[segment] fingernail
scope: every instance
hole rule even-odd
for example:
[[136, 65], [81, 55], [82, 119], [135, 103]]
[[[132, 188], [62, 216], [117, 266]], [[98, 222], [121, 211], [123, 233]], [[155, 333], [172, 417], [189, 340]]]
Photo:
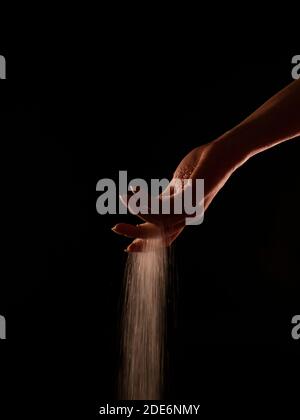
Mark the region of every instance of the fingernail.
[[128, 253], [129, 252], [127, 248], [123, 250], [125, 251], [124, 252]]

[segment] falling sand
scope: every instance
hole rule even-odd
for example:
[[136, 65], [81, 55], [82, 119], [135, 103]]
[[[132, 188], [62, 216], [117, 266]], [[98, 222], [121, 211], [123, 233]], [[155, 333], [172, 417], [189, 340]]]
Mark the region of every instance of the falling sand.
[[162, 398], [164, 382], [164, 361], [166, 304], [167, 272], [168, 261], [167, 250], [162, 244], [162, 238], [146, 239], [146, 244], [143, 252], [129, 254], [124, 278], [125, 284], [122, 323], [122, 341], [121, 345], [122, 361], [119, 383], [119, 398], [126, 400], [149, 400]]

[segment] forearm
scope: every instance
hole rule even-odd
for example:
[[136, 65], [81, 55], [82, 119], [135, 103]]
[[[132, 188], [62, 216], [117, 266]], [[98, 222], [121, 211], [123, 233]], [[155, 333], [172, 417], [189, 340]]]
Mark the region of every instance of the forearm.
[[266, 102], [252, 114], [241, 123], [215, 141], [221, 145], [225, 153], [231, 153], [233, 157], [233, 165], [236, 167], [240, 166], [250, 157], [282, 142], [293, 138], [300, 135], [300, 79], [289, 85]]

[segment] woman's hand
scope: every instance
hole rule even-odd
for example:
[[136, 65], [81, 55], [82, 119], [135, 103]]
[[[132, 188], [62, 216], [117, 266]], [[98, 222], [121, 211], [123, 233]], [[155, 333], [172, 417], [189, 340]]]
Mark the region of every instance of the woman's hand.
[[[161, 201], [168, 197], [171, 202], [171, 210], [175, 192], [178, 187], [179, 180], [192, 179], [192, 184], [196, 187], [195, 179], [204, 179], [204, 210], [208, 207], [217, 193], [225, 183], [233, 171], [236, 165], [233, 160], [234, 153], [230, 148], [230, 139], [222, 137], [222, 138], [192, 150], [180, 163], [175, 171], [172, 179], [166, 190], [160, 195], [159, 200]], [[175, 214], [171, 212], [168, 214], [143, 214], [137, 215], [146, 222], [136, 226], [124, 223], [117, 224], [112, 230], [117, 233], [135, 239], [128, 247], [125, 251], [132, 252], [138, 252], [143, 250], [144, 243], [144, 239], [157, 236], [159, 232], [163, 232], [164, 243], [167, 247], [174, 241], [184, 228], [185, 224], [186, 214]], [[226, 147], [223, 146], [223, 141], [226, 141]]]

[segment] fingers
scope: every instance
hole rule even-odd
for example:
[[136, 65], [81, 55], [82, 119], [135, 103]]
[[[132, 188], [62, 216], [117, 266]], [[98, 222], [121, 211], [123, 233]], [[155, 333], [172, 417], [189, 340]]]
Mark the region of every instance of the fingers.
[[185, 221], [178, 223], [163, 229], [151, 223], [145, 223], [135, 226], [130, 224], [124, 223], [119, 223], [111, 229], [116, 233], [130, 238], [141, 238], [139, 239], [153, 238], [161, 236], [167, 237], [171, 236], [180, 229], [182, 229], [185, 225]]
[[159, 226], [163, 226], [165, 229], [169, 226], [182, 222], [187, 216], [185, 213], [185, 209], [182, 209], [182, 192], [179, 192], [176, 196], [177, 201], [179, 206], [179, 198], [180, 200], [180, 205], [178, 213], [175, 210], [174, 191], [174, 186], [170, 185], [160, 197], [153, 197], [139, 190], [138, 192], [133, 192], [127, 195], [119, 196], [123, 204], [128, 207], [129, 211], [144, 221]]
[[132, 252], [143, 252], [144, 249], [145, 251], [146, 245], [146, 241], [141, 239], [135, 239], [125, 250], [125, 252], [131, 253]]
[[[124, 251], [130, 253], [135, 252], [143, 252], [147, 251], [147, 240], [138, 238], [133, 241]], [[183, 229], [182, 227], [181, 229], [171, 235], [167, 237], [164, 237], [161, 242], [158, 242], [157, 247], [169, 247], [181, 232]]]
[[[128, 207], [129, 211], [133, 214], [138, 216], [144, 221], [157, 225], [161, 224], [161, 214], [152, 214], [151, 209], [151, 203], [155, 199], [149, 195], [146, 195], [140, 191], [136, 192], [138, 193], [133, 192], [127, 195], [120, 195], [120, 199], [124, 205]], [[137, 207], [137, 201], [139, 200], [146, 204]], [[159, 203], [159, 199], [156, 199], [158, 203]], [[134, 202], [132, 199], [134, 196]], [[148, 205], [150, 202], [150, 206]]]
[[[129, 245], [125, 251], [130, 252], [143, 252], [147, 247], [146, 239], [163, 236], [163, 240], [159, 242], [160, 246], [169, 246], [184, 228], [186, 220], [186, 215], [181, 213], [177, 215], [174, 211], [174, 199], [178, 194], [182, 194], [182, 185], [181, 180], [178, 186], [178, 180], [174, 180], [174, 182], [169, 184], [160, 197], [153, 197], [138, 189], [134, 189], [126, 195], [119, 196], [124, 205], [127, 206], [130, 212], [141, 218], [145, 223], [136, 226], [125, 223], [119, 223], [111, 229], [116, 233], [135, 240]], [[156, 209], [153, 215], [153, 204]], [[166, 202], [168, 206], [166, 213]]]
[[159, 235], [161, 231], [157, 226], [151, 223], [145, 223], [140, 225], [136, 225], [136, 226], [130, 224], [124, 223], [120, 223], [115, 226], [111, 229], [116, 233], [125, 236], [129, 238], [151, 238], [159, 236]]

